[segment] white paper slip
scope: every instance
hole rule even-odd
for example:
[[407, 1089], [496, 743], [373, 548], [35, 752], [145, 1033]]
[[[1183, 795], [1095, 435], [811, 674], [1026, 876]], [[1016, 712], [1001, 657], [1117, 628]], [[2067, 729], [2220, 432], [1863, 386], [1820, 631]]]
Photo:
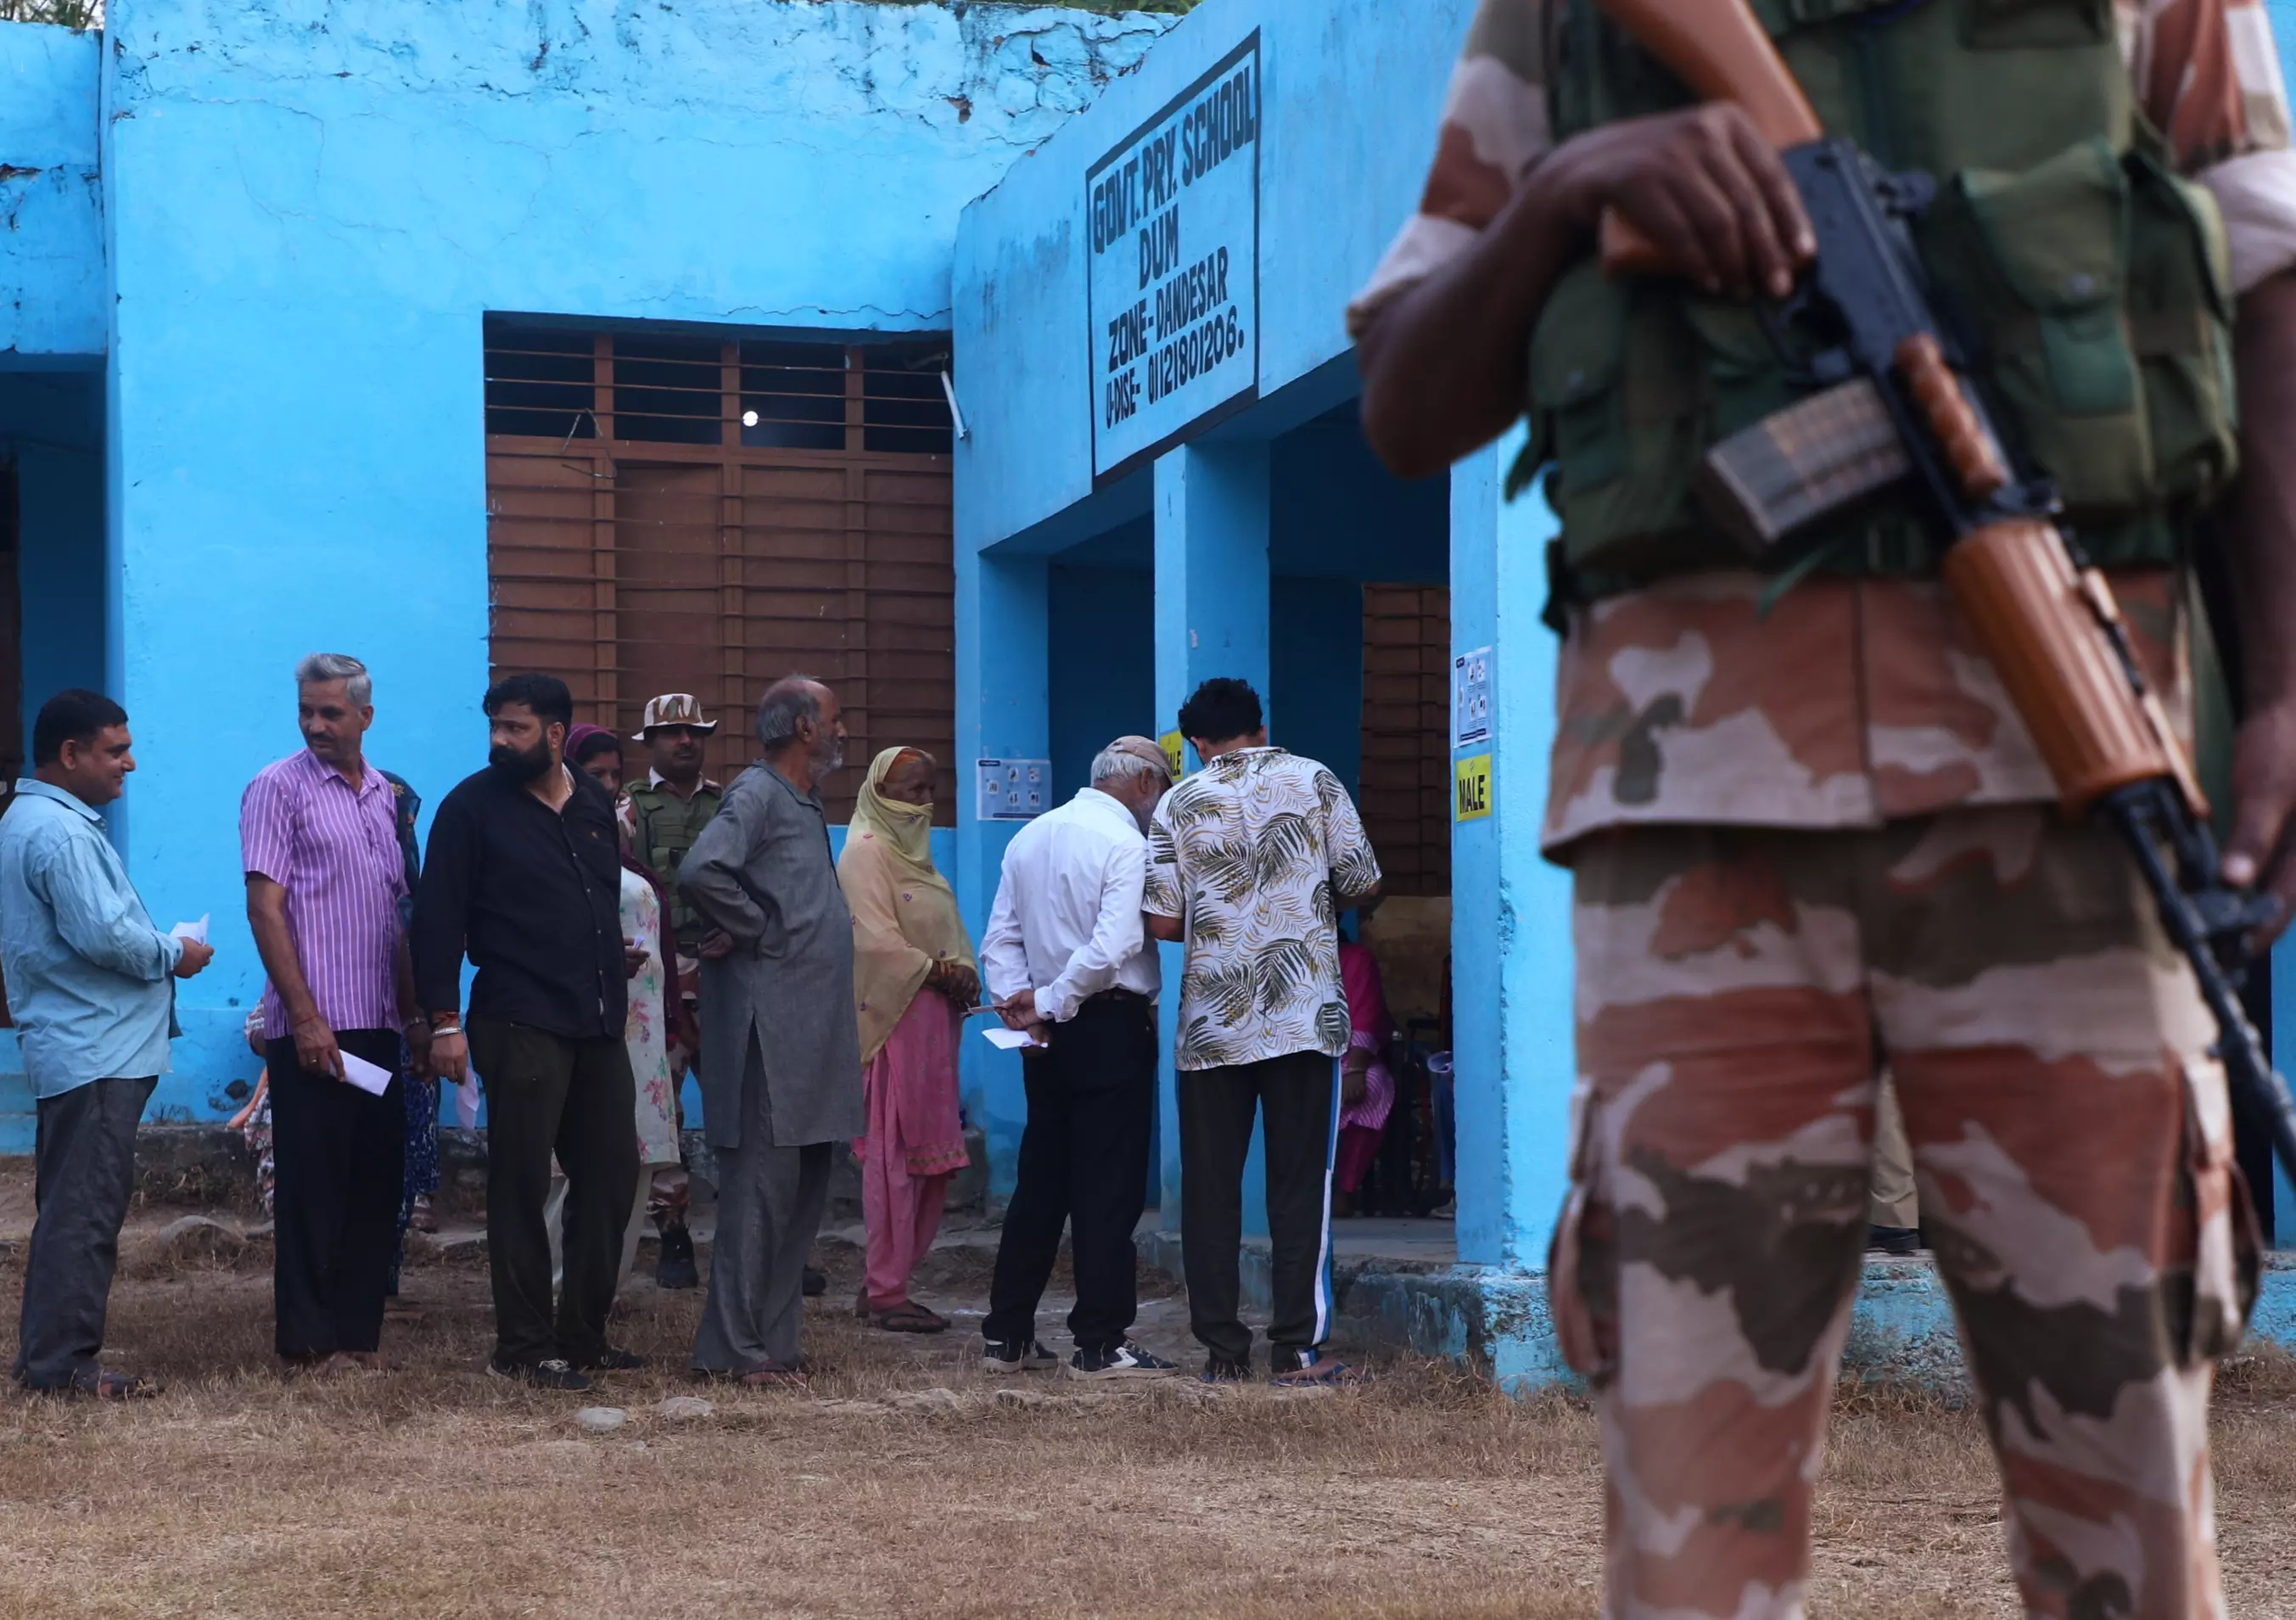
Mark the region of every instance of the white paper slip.
[[179, 922], [170, 931], [171, 937], [204, 944], [209, 942], [210, 915], [203, 915], [195, 922]]
[[991, 1044], [1002, 1049], [1010, 1050], [1028, 1048], [1041, 1048], [1044, 1044], [1034, 1040], [1025, 1032], [1013, 1030], [1000, 1024], [984, 1029], [982, 1032]]
[[373, 1095], [381, 1096], [386, 1091], [393, 1077], [390, 1070], [372, 1063], [347, 1051], [339, 1052], [345, 1077], [353, 1085]]

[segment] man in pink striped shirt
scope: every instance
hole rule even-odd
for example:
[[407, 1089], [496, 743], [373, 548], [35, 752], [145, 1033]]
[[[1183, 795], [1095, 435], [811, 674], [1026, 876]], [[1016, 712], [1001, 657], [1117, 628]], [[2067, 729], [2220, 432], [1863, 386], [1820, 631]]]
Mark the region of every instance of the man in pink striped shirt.
[[[249, 917], [269, 980], [262, 1002], [274, 1131], [275, 1349], [285, 1362], [333, 1373], [379, 1364], [379, 1337], [398, 1233], [405, 1139], [403, 1087], [406, 1062], [428, 1063], [429, 1031], [418, 1010], [401, 910], [406, 885], [390, 782], [363, 760], [363, 738], [373, 718], [370, 675], [356, 658], [316, 653], [298, 665], [299, 720], [307, 747], [260, 771], [243, 794], [241, 826]], [[390, 1077], [379, 1096], [351, 1081], [352, 1059], [373, 1065]]]

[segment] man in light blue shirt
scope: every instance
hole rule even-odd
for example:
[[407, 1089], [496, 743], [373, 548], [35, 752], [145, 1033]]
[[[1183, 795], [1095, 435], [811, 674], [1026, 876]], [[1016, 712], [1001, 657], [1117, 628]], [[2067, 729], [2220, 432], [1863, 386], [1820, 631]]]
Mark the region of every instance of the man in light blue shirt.
[[146, 1382], [102, 1367], [98, 1360], [121, 1226], [132, 1190], [135, 1129], [159, 1075], [169, 1069], [174, 978], [191, 978], [212, 958], [210, 946], [163, 934], [152, 924], [105, 834], [99, 808], [119, 797], [134, 764], [126, 712], [102, 695], [68, 689], [44, 704], [34, 727], [34, 775], [17, 783], [15, 798], [0, 825], [0, 964], [26, 1069], [37, 1092], [36, 1222], [28, 1254], [15, 1379], [31, 1391], [119, 1400], [152, 1392]]

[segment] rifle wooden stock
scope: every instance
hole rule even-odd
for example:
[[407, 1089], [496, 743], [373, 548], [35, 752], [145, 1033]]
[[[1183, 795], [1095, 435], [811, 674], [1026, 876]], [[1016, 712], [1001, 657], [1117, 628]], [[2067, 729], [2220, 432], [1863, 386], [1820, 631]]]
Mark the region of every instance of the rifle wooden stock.
[[[1704, 100], [1734, 102], [1746, 111], [1763, 137], [1782, 150], [1817, 139], [1824, 132], [1815, 111], [1765, 30], [1742, 0], [1597, 0], [1597, 4], [1645, 50]], [[1668, 275], [1675, 269], [1660, 249], [1616, 210], [1606, 211], [1600, 224], [1600, 253], [1606, 274], [1615, 276]]]
[[2113, 635], [2126, 632], [2108, 586], [2095, 571], [2076, 571], [2061, 537], [2043, 520], [2013, 518], [1992, 524], [1957, 539], [1946, 552], [1942, 570], [1949, 593], [1973, 630], [2051, 773], [2068, 816], [2080, 817], [2113, 790], [2168, 777], [2203, 821], [2208, 809], [2154, 694], [2133, 686], [2114, 649]]

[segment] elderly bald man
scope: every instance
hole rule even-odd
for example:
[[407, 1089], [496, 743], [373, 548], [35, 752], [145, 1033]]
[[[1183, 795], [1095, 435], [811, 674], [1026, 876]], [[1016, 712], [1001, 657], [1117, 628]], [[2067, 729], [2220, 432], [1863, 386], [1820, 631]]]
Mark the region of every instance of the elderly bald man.
[[1047, 1043], [1023, 1052], [1028, 1115], [995, 1269], [983, 1366], [990, 1373], [1051, 1369], [1058, 1360], [1035, 1339], [1034, 1316], [1054, 1265], [1064, 1223], [1070, 1227], [1078, 1301], [1068, 1322], [1075, 1345], [1070, 1375], [1099, 1380], [1170, 1374], [1177, 1367], [1129, 1342], [1136, 1311], [1136, 1228], [1144, 1205], [1155, 1099], [1160, 965], [1142, 916], [1149, 851], [1144, 830], [1172, 780], [1163, 750], [1143, 736], [1121, 736], [1095, 757], [1089, 787], [1021, 830], [1005, 851], [997, 897], [980, 953], [984, 979], [1005, 1024]]

